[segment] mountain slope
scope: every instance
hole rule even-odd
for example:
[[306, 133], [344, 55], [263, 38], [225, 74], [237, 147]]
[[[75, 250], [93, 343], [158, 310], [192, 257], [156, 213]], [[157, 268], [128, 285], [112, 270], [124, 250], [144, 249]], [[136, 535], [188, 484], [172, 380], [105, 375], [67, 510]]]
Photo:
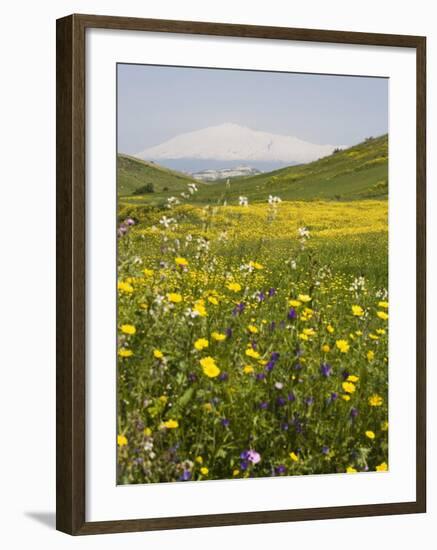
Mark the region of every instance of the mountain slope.
[[130, 156], [119, 154], [117, 160], [117, 188], [119, 196], [123, 196], [139, 194], [144, 190], [144, 195], [149, 195], [154, 198], [163, 195], [167, 195], [179, 193], [187, 190], [187, 183], [195, 183], [199, 187], [199, 182], [186, 175], [163, 167], [153, 163], [149, 163]]
[[338, 146], [332, 145], [319, 145], [310, 143], [291, 136], [280, 135], [254, 130], [231, 123], [226, 123], [220, 125], [190, 132], [179, 135], [161, 144], [146, 149], [134, 156], [143, 159], [209, 159], [250, 163], [252, 161], [265, 161], [283, 163], [300, 163], [312, 161], [330, 154]]
[[388, 192], [388, 135], [372, 138], [360, 144], [311, 163], [289, 167], [251, 177], [232, 180], [228, 186], [224, 183], [220, 183], [200, 189], [195, 198], [198, 202], [209, 203], [226, 200], [232, 203], [238, 202], [238, 196], [246, 196], [251, 201], [265, 201], [270, 194], [278, 196], [283, 200], [307, 200], [320, 199], [351, 200], [367, 198], [387, 198]]

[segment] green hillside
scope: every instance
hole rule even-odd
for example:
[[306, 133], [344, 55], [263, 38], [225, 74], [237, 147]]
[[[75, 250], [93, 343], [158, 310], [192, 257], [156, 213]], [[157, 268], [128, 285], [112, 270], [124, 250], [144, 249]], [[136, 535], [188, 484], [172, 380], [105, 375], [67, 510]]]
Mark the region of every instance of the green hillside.
[[167, 197], [187, 190], [187, 184], [195, 182], [192, 178], [183, 174], [163, 167], [154, 163], [144, 161], [125, 155], [118, 154], [117, 163], [117, 183], [118, 195], [123, 197], [128, 196], [139, 196], [148, 197], [151, 203]]
[[210, 185], [194, 180], [188, 176], [168, 169], [156, 164], [146, 162], [123, 155], [118, 156], [118, 193], [124, 204], [141, 204], [160, 205], [169, 197], [187, 190], [187, 183], [195, 183], [199, 190], [189, 201], [202, 204], [224, 202], [235, 203], [240, 196], [246, 196], [252, 202], [265, 202], [269, 195], [279, 196], [283, 200], [328, 200], [345, 201], [365, 199], [385, 199], [388, 195], [388, 135], [375, 138], [370, 138], [362, 143], [311, 163], [288, 167], [260, 175], [233, 179], [228, 186], [225, 181]]
[[269, 194], [278, 196], [283, 200], [312, 200], [317, 199], [348, 200], [354, 200], [366, 198], [386, 198], [388, 194], [388, 135], [375, 138], [371, 138], [360, 144], [343, 151], [336, 152], [329, 156], [311, 163], [284, 168], [279, 170], [250, 177], [233, 180], [227, 188], [225, 183], [220, 183], [202, 188], [196, 196], [196, 200], [202, 202], [215, 202], [221, 199], [233, 201], [242, 195], [253, 201], [265, 201]]

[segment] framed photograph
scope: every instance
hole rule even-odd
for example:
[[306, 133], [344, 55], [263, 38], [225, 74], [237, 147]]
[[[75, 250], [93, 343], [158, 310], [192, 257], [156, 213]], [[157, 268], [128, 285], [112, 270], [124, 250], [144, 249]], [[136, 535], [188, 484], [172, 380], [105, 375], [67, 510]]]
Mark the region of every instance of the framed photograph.
[[57, 529], [73, 535], [414, 513], [426, 510], [425, 251], [426, 87], [426, 42], [424, 37], [84, 15], [73, 15], [57, 20]]

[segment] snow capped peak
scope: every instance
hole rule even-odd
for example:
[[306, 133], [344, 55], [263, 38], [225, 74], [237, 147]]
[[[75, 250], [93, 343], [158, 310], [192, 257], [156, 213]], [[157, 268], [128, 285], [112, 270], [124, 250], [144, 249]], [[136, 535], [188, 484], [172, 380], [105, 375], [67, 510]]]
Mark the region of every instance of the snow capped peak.
[[296, 163], [309, 162], [330, 154], [339, 145], [317, 145], [299, 139], [293, 136], [279, 135], [252, 129], [230, 122], [226, 122], [218, 125], [197, 130], [178, 135], [156, 146], [144, 150], [135, 156], [145, 160], [174, 159], [212, 159], [224, 161], [250, 162], [257, 161], [271, 161], [287, 163]]

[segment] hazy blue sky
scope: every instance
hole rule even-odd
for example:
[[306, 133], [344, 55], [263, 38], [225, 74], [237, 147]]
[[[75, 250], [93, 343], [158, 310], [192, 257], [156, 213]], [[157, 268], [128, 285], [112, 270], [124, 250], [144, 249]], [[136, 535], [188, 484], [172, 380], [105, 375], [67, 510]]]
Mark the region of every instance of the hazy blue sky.
[[128, 153], [136, 153], [146, 148], [160, 143], [178, 134], [227, 122], [233, 122], [253, 129], [293, 136], [316, 144], [350, 145], [360, 142], [366, 137], [386, 133], [388, 129], [388, 80], [379, 78], [317, 75], [214, 69], [209, 69], [119, 64], [118, 69], [118, 151]]

